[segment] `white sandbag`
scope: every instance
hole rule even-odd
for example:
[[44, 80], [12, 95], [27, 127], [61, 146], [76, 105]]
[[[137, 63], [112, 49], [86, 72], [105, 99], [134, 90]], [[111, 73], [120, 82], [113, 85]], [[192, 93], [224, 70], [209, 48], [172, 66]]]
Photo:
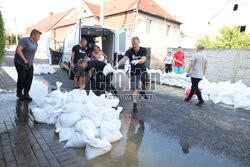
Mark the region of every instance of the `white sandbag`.
[[88, 141], [95, 140], [96, 129], [95, 124], [92, 120], [86, 117], [85, 118], [81, 118], [83, 119], [77, 123], [74, 128], [75, 128], [75, 131], [85, 135]]
[[104, 154], [110, 151], [112, 147], [110, 143], [106, 141], [101, 140], [97, 138], [96, 141], [91, 142], [88, 144], [87, 145], [85, 150], [86, 158], [88, 159], [92, 159], [96, 157]]
[[103, 141], [104, 140], [108, 141], [112, 143], [113, 142], [119, 141], [122, 137], [122, 135], [117, 126], [112, 122], [104, 121], [106, 122], [103, 122], [100, 128], [100, 137]]
[[66, 141], [68, 141], [70, 138], [74, 133], [74, 128], [64, 128], [60, 130], [59, 135], [59, 142]]
[[234, 107], [237, 108], [243, 108], [241, 109], [246, 108], [249, 106], [250, 106], [250, 98], [248, 98], [244, 96], [241, 94], [236, 94], [234, 97]]
[[56, 123], [56, 119], [54, 113], [53, 114], [53, 109], [52, 107], [48, 105], [47, 107], [43, 109], [37, 108], [33, 109], [32, 112], [34, 116], [34, 118], [37, 122], [41, 123], [54, 124]]
[[104, 68], [103, 71], [103, 73], [106, 77], [110, 72], [111, 74], [114, 70], [109, 62]]
[[111, 121], [115, 119], [119, 119], [120, 111], [121, 113], [121, 108], [120, 108], [117, 110], [113, 109], [115, 108], [110, 108], [109, 110], [108, 108], [104, 114], [104, 121]]
[[88, 140], [84, 134], [80, 134], [79, 132], [74, 132], [69, 139], [64, 147], [79, 148], [85, 147], [87, 142], [88, 142]]
[[74, 112], [70, 113], [64, 113], [60, 115], [58, 119], [59, 119], [59, 121], [61, 128], [68, 128], [73, 126], [81, 119], [81, 115], [77, 112]]
[[80, 113], [85, 107], [85, 105], [78, 102], [71, 102], [63, 106], [63, 113], [70, 113], [75, 112]]
[[106, 94], [102, 94], [100, 97], [101, 100], [105, 101], [107, 106], [112, 107], [117, 107], [119, 103], [119, 98], [118, 98], [114, 96], [113, 97], [113, 98], [108, 99], [110, 98], [106, 98], [106, 96], [112, 96], [111, 92], [110, 94], [104, 95]]
[[48, 64], [38, 64], [40, 65], [35, 64], [34, 67], [34, 74], [38, 75], [47, 74], [53, 74], [57, 71], [55, 69]]

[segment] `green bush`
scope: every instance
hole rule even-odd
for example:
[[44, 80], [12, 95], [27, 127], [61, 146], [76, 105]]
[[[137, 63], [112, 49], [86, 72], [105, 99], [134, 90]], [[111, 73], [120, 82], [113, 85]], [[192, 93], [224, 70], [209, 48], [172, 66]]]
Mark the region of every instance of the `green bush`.
[[0, 13], [0, 65], [4, 56], [5, 43], [4, 30], [4, 25], [1, 10]]
[[197, 41], [196, 45], [201, 44], [202, 44], [207, 48], [212, 48], [231, 49], [250, 49], [250, 33], [240, 32], [240, 28], [236, 26], [232, 27], [225, 26], [219, 30], [220, 35], [216, 37], [216, 39], [215, 41], [211, 41], [208, 35], [206, 35], [201, 39], [197, 40]]

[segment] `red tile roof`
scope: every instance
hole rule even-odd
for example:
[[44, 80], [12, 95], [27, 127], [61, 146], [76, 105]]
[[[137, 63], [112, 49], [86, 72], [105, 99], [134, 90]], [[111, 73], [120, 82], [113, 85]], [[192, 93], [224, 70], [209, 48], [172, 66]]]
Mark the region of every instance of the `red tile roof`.
[[138, 9], [145, 12], [162, 17], [176, 22], [181, 23], [181, 22], [167, 12], [155, 2], [152, 0], [114, 0], [110, 0], [105, 2], [104, 11], [105, 9], [104, 14], [105, 16], [126, 12]]
[[96, 4], [95, 4], [85, 1], [87, 5], [91, 11], [91, 12], [95, 15], [93, 16], [100, 17], [100, 6]]
[[176, 18], [172, 16], [162, 8], [155, 2], [152, 0], [139, 0], [138, 7], [138, 9], [152, 14], [155, 15], [157, 15], [167, 19], [170, 20], [180, 23], [182, 23], [176, 19]]
[[77, 23], [77, 17], [79, 13], [77, 11], [75, 14], [66, 19], [62, 22], [59, 23], [55, 25], [52, 29], [56, 29], [60, 27], [71, 25], [73, 25]]
[[73, 7], [72, 9], [59, 13], [55, 14], [43, 19], [40, 21], [29, 30], [26, 34], [30, 34], [30, 32], [32, 29], [36, 29], [42, 32], [47, 32], [51, 29], [65, 17], [71, 12], [76, 10]]

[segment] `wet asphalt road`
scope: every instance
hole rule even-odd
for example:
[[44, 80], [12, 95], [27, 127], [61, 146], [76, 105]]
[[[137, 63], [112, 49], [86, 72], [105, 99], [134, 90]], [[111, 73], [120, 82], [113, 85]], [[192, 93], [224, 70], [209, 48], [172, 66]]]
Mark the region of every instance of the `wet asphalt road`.
[[[183, 98], [162, 94], [156, 91], [150, 92], [156, 95], [156, 99], [144, 100], [139, 100], [138, 105], [139, 109], [139, 113], [135, 114], [132, 113], [132, 105], [131, 100], [121, 100], [120, 105], [124, 107], [122, 115], [131, 114], [134, 120], [139, 120], [143, 122], [138, 131], [142, 133], [131, 137], [137, 145], [137, 149], [133, 148], [131, 154], [138, 157], [137, 161], [143, 161], [143, 159], [157, 157], [153, 163], [154, 159], [150, 161], [153, 164], [168, 164], [169, 161], [170, 166], [201, 166], [250, 166], [250, 111], [240, 110], [235, 110], [212, 104], [206, 104], [202, 107], [195, 106], [195, 100], [191, 103], [185, 103]], [[56, 74], [51, 75], [35, 76], [35, 79], [47, 81], [49, 86], [55, 88], [55, 82], [58, 81], [64, 82], [62, 88], [67, 91], [71, 90], [73, 86], [73, 82], [67, 78], [67, 71], [57, 68]], [[8, 66], [12, 66], [13, 59], [9, 58], [5, 58], [3, 65]], [[151, 138], [147, 142], [146, 133], [150, 131]], [[117, 158], [121, 163], [129, 158], [124, 156], [126, 158]], [[109, 161], [99, 159], [103, 165]], [[137, 166], [143, 166], [143, 162], [137, 162]], [[150, 155], [148, 155], [147, 148], [152, 149]], [[38, 63], [43, 62], [38, 59]], [[149, 146], [143, 146], [143, 143]], [[154, 151], [154, 146], [157, 148]], [[146, 151], [144, 156], [143, 151]], [[169, 151], [166, 150], [168, 147]]]

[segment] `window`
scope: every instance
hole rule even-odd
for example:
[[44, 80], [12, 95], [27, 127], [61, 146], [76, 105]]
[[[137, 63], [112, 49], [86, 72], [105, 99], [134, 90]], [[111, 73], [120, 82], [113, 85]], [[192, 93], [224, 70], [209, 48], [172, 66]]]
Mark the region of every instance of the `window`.
[[245, 32], [246, 28], [246, 26], [239, 26], [240, 30], [240, 32]]
[[147, 26], [146, 24], [146, 32], [149, 33], [150, 32], [152, 20], [148, 19], [146, 21]]
[[169, 36], [169, 32], [171, 28], [171, 25], [167, 25], [166, 30], [166, 36], [168, 37]]
[[237, 11], [238, 9], [238, 4], [235, 4], [233, 10], [233, 11]]

